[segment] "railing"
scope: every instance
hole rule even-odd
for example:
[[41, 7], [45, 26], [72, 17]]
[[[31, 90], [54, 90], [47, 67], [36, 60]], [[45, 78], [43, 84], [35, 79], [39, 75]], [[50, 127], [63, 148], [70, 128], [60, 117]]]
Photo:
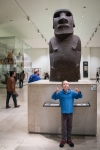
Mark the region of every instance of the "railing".
[[[43, 107], [60, 107], [60, 104], [58, 103], [51, 103], [45, 102], [47, 103], [44, 103]], [[77, 107], [90, 107], [91, 106], [90, 103], [74, 103], [74, 105], [72, 106]]]

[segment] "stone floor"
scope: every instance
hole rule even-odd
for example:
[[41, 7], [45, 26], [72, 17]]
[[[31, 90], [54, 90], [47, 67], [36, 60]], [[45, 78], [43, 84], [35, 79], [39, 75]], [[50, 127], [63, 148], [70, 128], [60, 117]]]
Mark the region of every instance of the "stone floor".
[[33, 134], [29, 134], [27, 128], [28, 130], [27, 115], [27, 86], [23, 86], [25, 87], [21, 89], [17, 88], [16, 91], [18, 92], [19, 96], [17, 100], [19, 105], [21, 105], [20, 108], [14, 108], [12, 99], [10, 100], [10, 104], [11, 108], [9, 109], [5, 109], [6, 94], [6, 90], [3, 88], [0, 89], [0, 150], [61, 150], [59, 149], [66, 150], [72, 150], [70, 149], [77, 150], [100, 150], [100, 85], [98, 82], [97, 87], [97, 92], [98, 90], [97, 99], [97, 116], [98, 114], [97, 121], [97, 136], [72, 136], [72, 139], [75, 145], [74, 148], [70, 148], [69, 145], [65, 144], [66, 145], [62, 148], [59, 147], [59, 143], [61, 139], [61, 136], [59, 135], [51, 135]]

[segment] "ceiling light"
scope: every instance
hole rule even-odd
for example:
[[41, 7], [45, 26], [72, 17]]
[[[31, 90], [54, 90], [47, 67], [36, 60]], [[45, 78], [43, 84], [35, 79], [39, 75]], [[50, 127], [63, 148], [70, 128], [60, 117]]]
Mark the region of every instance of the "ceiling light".
[[83, 15], [82, 16], [83, 18]]
[[96, 27], [95, 32], [97, 32], [97, 28]]
[[94, 32], [92, 35], [93, 38], [94, 34]]
[[43, 34], [42, 36], [41, 34], [42, 38], [44, 38]]
[[37, 30], [38, 34], [40, 34], [39, 30]]
[[29, 23], [30, 21], [30, 19], [27, 15], [27, 19]]
[[82, 23], [81, 22], [81, 24], [82, 24]]

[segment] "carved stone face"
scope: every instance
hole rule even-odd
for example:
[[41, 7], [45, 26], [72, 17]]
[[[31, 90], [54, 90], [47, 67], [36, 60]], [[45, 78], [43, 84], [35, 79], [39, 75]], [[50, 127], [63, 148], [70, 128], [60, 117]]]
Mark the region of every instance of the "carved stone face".
[[75, 27], [72, 13], [68, 10], [66, 9], [59, 9], [61, 10], [57, 10], [54, 14], [53, 19], [53, 23], [54, 33], [55, 35], [62, 34], [69, 34], [73, 33], [73, 27]]

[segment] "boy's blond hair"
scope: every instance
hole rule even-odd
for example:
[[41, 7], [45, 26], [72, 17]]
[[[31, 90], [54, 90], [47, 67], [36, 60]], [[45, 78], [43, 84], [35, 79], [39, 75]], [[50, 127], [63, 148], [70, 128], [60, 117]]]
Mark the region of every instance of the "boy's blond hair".
[[62, 81], [62, 86], [65, 81], [67, 82], [70, 83], [66, 80]]

